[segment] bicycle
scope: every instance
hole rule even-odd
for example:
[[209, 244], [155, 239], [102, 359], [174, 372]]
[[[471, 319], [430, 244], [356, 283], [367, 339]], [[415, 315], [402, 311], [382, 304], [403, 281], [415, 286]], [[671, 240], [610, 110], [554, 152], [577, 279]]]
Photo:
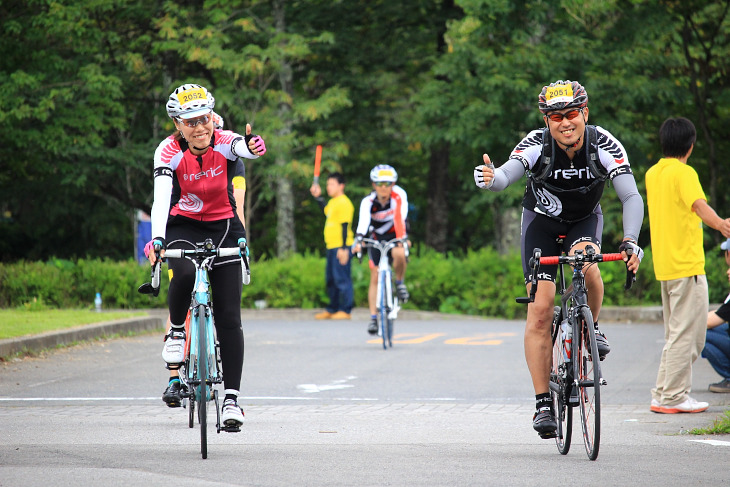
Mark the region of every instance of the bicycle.
[[[556, 443], [559, 452], [565, 456], [571, 447], [573, 408], [580, 407], [584, 445], [589, 459], [596, 460], [600, 445], [600, 387], [608, 384], [601, 372], [600, 361], [592, 358], [599, 357], [592, 313], [588, 306], [584, 270], [598, 262], [623, 261], [621, 253], [598, 254], [592, 246], [587, 246], [585, 252], [579, 249], [572, 255], [542, 257], [540, 248], [534, 249], [529, 265], [532, 270], [530, 280], [531, 288], [529, 297], [516, 298], [517, 302], [526, 304], [534, 301], [538, 285], [538, 274], [540, 265], [558, 265], [558, 292], [561, 296], [561, 306], [555, 306], [551, 331], [553, 354], [549, 385], [557, 422]], [[572, 266], [571, 286], [566, 288], [563, 264]], [[624, 288], [629, 289], [635, 279], [635, 273], [627, 269], [627, 276]], [[631, 256], [631, 249], [626, 250], [627, 255]]]
[[[219, 346], [215, 335], [214, 316], [212, 307], [208, 274], [213, 258], [240, 255], [243, 267], [243, 284], [250, 284], [250, 272], [247, 243], [245, 237], [238, 240], [239, 247], [223, 248], [215, 248], [211, 239], [195, 244], [195, 250], [167, 249], [163, 258], [185, 258], [191, 261], [195, 267], [195, 278], [190, 307], [186, 321], [186, 347], [183, 362], [177, 366], [168, 364], [169, 369], [178, 369], [184, 406], [189, 402], [188, 427], [194, 428], [195, 412], [197, 408], [197, 418], [200, 425], [201, 453], [203, 459], [207, 459], [207, 406], [209, 401], [214, 400], [216, 411], [216, 432], [240, 432], [240, 427], [221, 425], [218, 390], [214, 386], [223, 382]], [[159, 293], [160, 279], [160, 264], [159, 253], [162, 247], [156, 241], [154, 249], [159, 258], [152, 269], [151, 282], [141, 285], [138, 292], [156, 295]]]
[[[383, 347], [385, 349], [392, 346], [392, 339], [394, 324], [400, 310], [400, 303], [398, 297], [393, 293], [392, 274], [389, 258], [390, 251], [401, 243], [403, 244], [407, 259], [408, 255], [408, 244], [406, 238], [398, 238], [387, 241], [380, 241], [369, 238], [362, 238], [363, 247], [370, 247], [380, 251], [380, 260], [378, 265], [377, 298], [376, 308], [380, 323], [378, 335], [382, 337]], [[356, 254], [360, 262], [362, 261], [362, 250]]]

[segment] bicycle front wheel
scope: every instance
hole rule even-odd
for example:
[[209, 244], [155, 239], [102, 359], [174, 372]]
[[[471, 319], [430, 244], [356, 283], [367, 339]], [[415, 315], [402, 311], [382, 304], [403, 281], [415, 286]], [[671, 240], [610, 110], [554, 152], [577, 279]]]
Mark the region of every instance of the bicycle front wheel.
[[198, 400], [198, 415], [200, 426], [201, 454], [203, 459], [207, 459], [207, 412], [208, 390], [209, 386], [207, 380], [209, 374], [208, 353], [206, 322], [206, 307], [203, 305], [198, 305], [198, 349], [197, 353], [199, 362], [198, 367], [198, 379], [199, 381], [197, 398]]
[[571, 382], [571, 363], [567, 361], [564, 352], [564, 343], [561, 332], [561, 308], [557, 305], [554, 309], [554, 315], [552, 329], [553, 357], [550, 378], [550, 389], [557, 425], [556, 444], [559, 452], [564, 455], [568, 453], [571, 445], [573, 408], [568, 405], [568, 388]]
[[388, 307], [387, 305], [388, 301], [387, 297], [388, 287], [388, 281], [389, 277], [385, 271], [380, 274], [380, 306], [379, 310], [380, 326], [380, 332], [382, 339], [383, 348], [387, 350], [388, 344]]
[[579, 363], [579, 386], [580, 408], [584, 442], [587, 454], [590, 460], [595, 460], [598, 455], [600, 443], [600, 418], [601, 414], [600, 399], [600, 364], [592, 314], [589, 308], [584, 307], [578, 317], [581, 321], [581, 335], [577, 352]]

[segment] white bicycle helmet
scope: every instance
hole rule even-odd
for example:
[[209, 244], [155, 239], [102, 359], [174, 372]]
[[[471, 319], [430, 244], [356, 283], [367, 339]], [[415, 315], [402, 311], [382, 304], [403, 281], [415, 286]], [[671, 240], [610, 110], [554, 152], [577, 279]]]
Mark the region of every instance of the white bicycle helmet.
[[376, 165], [370, 172], [370, 177], [371, 181], [375, 183], [382, 182], [387, 182], [394, 183], [397, 181], [398, 177], [396, 170], [392, 166], [384, 164]]
[[215, 100], [212, 94], [204, 87], [200, 85], [187, 83], [182, 85], [177, 88], [170, 94], [166, 107], [168, 116], [173, 119], [177, 118], [188, 119], [198, 117], [212, 111], [215, 105]]
[[222, 130], [224, 127], [224, 120], [222, 116], [217, 113], [213, 111], [211, 115], [212, 115], [212, 117], [215, 128]]

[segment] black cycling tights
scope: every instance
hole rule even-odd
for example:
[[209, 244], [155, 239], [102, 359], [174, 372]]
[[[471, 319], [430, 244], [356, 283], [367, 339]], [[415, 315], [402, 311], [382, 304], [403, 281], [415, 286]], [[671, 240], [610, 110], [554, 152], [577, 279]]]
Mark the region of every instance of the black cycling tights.
[[[242, 290], [242, 272], [240, 264], [236, 263], [214, 267], [209, 273], [216, 330], [220, 347], [225, 389], [240, 390], [240, 386], [244, 356], [244, 339], [241, 322], [241, 311], [240, 306]], [[168, 302], [171, 323], [177, 325], [183, 324], [189, 307], [195, 276], [194, 264], [185, 259], [169, 259], [168, 263], [172, 273], [168, 294]]]

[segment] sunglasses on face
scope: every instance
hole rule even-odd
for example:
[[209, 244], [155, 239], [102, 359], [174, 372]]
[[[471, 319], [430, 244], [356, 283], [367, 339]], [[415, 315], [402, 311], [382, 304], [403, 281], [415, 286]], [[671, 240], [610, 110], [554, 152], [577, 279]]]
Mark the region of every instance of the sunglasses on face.
[[575, 119], [581, 112], [582, 114], [582, 109], [574, 109], [564, 113], [558, 113], [556, 112], [545, 115], [552, 121], [555, 122], [562, 122], [566, 117], [569, 121]]
[[210, 114], [207, 114], [202, 116], [191, 119], [184, 119], [178, 118], [178, 121], [188, 127], [193, 128], [200, 124], [206, 125], [212, 118]]
[[393, 183], [387, 182], [378, 182], [374, 184], [379, 187], [387, 187], [392, 186]]

